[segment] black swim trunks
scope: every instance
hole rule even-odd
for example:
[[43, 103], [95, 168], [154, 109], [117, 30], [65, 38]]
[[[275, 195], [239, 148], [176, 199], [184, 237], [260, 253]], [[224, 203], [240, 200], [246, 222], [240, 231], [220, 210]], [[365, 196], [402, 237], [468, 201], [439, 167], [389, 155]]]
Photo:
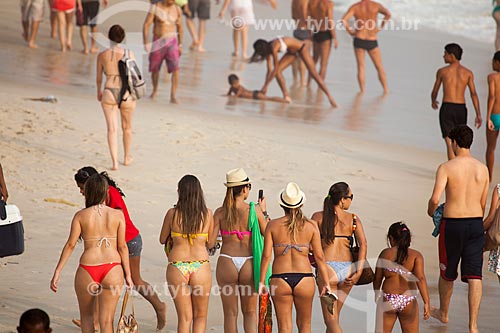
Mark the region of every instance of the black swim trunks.
[[442, 134], [442, 137], [445, 138], [449, 135], [450, 131], [459, 125], [465, 125], [467, 122], [467, 109], [465, 104], [461, 104], [453, 103], [443, 102], [440, 109], [439, 114], [439, 121]]
[[359, 48], [369, 51], [378, 47], [378, 43], [377, 40], [366, 40], [355, 37], [353, 41], [353, 44], [354, 48]]
[[454, 281], [458, 275], [458, 266], [460, 261], [461, 273], [461, 280], [466, 283], [468, 279], [482, 279], [483, 250], [485, 239], [482, 217], [472, 218], [443, 218], [440, 228], [439, 245], [440, 274], [442, 278], [448, 281]]
[[313, 34], [313, 41], [317, 43], [322, 43], [329, 40], [333, 39], [333, 38], [331, 30], [327, 30], [323, 31], [318, 31]]
[[303, 41], [307, 40], [311, 40], [311, 34], [310, 30], [304, 29], [295, 29], [293, 32], [293, 37], [299, 40]]
[[252, 96], [253, 99], [258, 100], [258, 95], [260, 91], [258, 90], [254, 90]]
[[77, 13], [77, 18], [76, 20], [77, 26], [86, 26], [95, 27], [97, 22], [96, 21], [96, 16], [98, 15], [99, 9], [99, 1], [82, 1], [82, 10], [81, 14]]

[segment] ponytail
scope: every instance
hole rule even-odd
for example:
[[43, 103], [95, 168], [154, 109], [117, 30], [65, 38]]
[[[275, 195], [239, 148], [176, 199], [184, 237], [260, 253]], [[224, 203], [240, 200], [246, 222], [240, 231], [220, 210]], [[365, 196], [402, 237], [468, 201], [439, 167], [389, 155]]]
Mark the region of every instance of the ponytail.
[[405, 223], [401, 222], [396, 222], [390, 226], [388, 234], [388, 238], [391, 237], [397, 247], [396, 263], [402, 265], [408, 256], [408, 249], [411, 243], [411, 233], [409, 229]]
[[323, 214], [321, 228], [321, 236], [324, 242], [328, 245], [333, 243], [335, 238], [335, 226], [338, 222], [338, 218], [335, 212], [335, 206], [338, 206], [342, 198], [343, 198], [349, 194], [349, 187], [347, 183], [343, 182], [339, 182], [332, 185], [329, 190], [328, 195], [324, 198]]

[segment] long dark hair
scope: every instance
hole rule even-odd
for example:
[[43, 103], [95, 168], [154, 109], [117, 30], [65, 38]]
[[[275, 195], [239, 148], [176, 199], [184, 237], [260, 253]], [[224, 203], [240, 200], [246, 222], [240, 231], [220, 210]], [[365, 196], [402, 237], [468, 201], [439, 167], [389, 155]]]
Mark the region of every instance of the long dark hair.
[[[83, 184], [84, 185], [91, 175], [98, 174], [98, 172], [94, 167], [90, 166], [85, 166], [78, 170], [77, 172], [74, 176], [75, 181], [79, 184]], [[108, 185], [113, 187], [116, 188], [122, 197], [126, 197], [125, 196], [124, 192], [120, 189], [114, 180], [108, 175], [106, 171], [99, 173], [106, 178]]]
[[199, 181], [194, 175], [185, 175], [180, 180], [178, 184], [178, 199], [174, 213], [174, 221], [180, 224], [182, 233], [189, 235], [197, 234], [202, 228], [207, 215], [208, 210], [206, 206], [203, 191]]
[[222, 206], [225, 214], [225, 229], [231, 231], [233, 230], [235, 225], [237, 221], [238, 213], [235, 203], [235, 198], [242, 192], [244, 188], [249, 185], [239, 185], [241, 186], [229, 187], [227, 188], [226, 195]]
[[408, 255], [408, 249], [411, 243], [411, 233], [409, 229], [405, 223], [401, 222], [396, 222], [391, 225], [389, 229], [387, 237], [392, 239], [397, 247], [397, 252], [396, 263], [402, 265], [405, 260], [407, 259]]
[[338, 221], [338, 218], [335, 212], [334, 206], [339, 205], [341, 199], [345, 197], [349, 194], [349, 185], [344, 182], [337, 182], [330, 187], [328, 194], [324, 199], [323, 214], [321, 228], [321, 235], [323, 240], [327, 245], [333, 243], [335, 236], [335, 227]]
[[86, 208], [103, 203], [106, 200], [108, 191], [108, 183], [106, 179], [103, 175], [98, 174], [94, 174], [88, 178], [84, 185], [85, 203]]
[[272, 41], [267, 41], [263, 39], [257, 39], [259, 40], [255, 41], [253, 45], [254, 51], [253, 55], [250, 58], [249, 62], [252, 63], [257, 62], [261, 62], [266, 59], [269, 55], [271, 55], [273, 51], [272, 48]]

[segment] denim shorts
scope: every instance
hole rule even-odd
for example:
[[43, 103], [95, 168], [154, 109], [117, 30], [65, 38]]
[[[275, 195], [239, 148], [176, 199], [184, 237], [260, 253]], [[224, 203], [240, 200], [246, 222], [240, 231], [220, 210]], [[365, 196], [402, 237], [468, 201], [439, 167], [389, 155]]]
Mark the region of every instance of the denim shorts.
[[129, 257], [134, 257], [139, 256], [141, 255], [142, 247], [142, 238], [140, 234], [137, 235], [137, 236], [128, 242], [127, 241], [127, 245], [129, 253]]

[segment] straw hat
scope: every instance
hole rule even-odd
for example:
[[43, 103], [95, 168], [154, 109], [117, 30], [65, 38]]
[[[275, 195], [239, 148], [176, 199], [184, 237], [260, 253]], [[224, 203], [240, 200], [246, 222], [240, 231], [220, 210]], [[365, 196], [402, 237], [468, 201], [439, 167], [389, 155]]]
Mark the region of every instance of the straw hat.
[[234, 187], [249, 184], [250, 180], [247, 175], [245, 171], [241, 168], [237, 168], [231, 170], [226, 173], [226, 183], [223, 184], [227, 187]]
[[278, 201], [281, 206], [289, 208], [296, 208], [301, 207], [304, 203], [306, 199], [305, 194], [302, 192], [297, 184], [293, 182], [287, 184], [286, 188], [282, 190], [279, 196]]

